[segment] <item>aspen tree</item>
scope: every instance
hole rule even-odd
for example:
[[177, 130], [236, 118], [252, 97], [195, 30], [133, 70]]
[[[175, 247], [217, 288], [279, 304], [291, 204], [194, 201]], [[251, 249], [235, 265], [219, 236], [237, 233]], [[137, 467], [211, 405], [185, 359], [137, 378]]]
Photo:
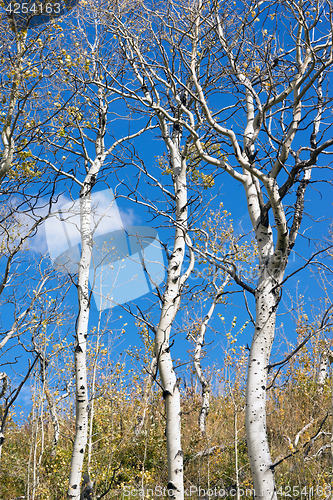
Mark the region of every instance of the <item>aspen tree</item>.
[[[266, 387], [269, 362], [275, 333], [276, 315], [286, 277], [285, 271], [299, 233], [304, 213], [305, 193], [321, 156], [329, 155], [333, 141], [324, 122], [329, 115], [331, 97], [327, 91], [332, 63], [331, 3], [323, 5], [318, 1], [300, 3], [295, 1], [278, 4], [274, 1], [207, 3], [199, 1], [195, 4], [169, 1], [165, 8], [141, 3], [135, 12], [131, 11], [132, 23], [138, 22], [135, 35], [126, 16], [109, 14], [110, 30], [118, 40], [120, 53], [128, 61], [129, 75], [139, 83], [141, 92], [117, 82], [114, 89], [129, 102], [136, 101], [143, 113], [154, 112], [159, 121], [162, 115], [171, 128], [177, 126], [185, 137], [189, 134], [203, 163], [209, 164], [229, 174], [235, 186], [241, 185], [244, 190], [248, 213], [258, 247], [258, 280], [253, 287], [222, 255], [219, 259], [208, 250], [208, 240], [204, 250], [192, 248], [201, 257], [227, 271], [237, 284], [254, 297], [256, 305], [255, 324], [249, 360], [247, 380], [246, 422], [248, 450], [256, 498], [276, 499], [274, 470], [266, 433]], [[213, 138], [220, 146], [219, 154], [207, 148], [207, 141]], [[282, 34], [279, 30], [287, 17], [290, 27]], [[126, 43], [132, 50], [123, 50]], [[180, 110], [176, 117], [174, 109]]]
[[[78, 296], [78, 312], [76, 320], [74, 353], [76, 414], [75, 433], [69, 477], [68, 498], [78, 500], [80, 496], [81, 479], [88, 437], [88, 418], [89, 404], [86, 355], [89, 317], [90, 313], [91, 289], [89, 285], [89, 275], [92, 259], [94, 226], [93, 221], [92, 192], [98, 180], [99, 174], [108, 161], [115, 158], [115, 151], [124, 143], [137, 137], [150, 128], [149, 123], [133, 133], [126, 133], [118, 139], [112, 138], [111, 145], [106, 143], [112, 130], [108, 130], [110, 119], [110, 106], [113, 101], [113, 91], [107, 89], [104, 81], [101, 52], [104, 46], [98, 47], [102, 38], [97, 17], [92, 21], [95, 27], [95, 33], [90, 41], [88, 30], [82, 34], [79, 29], [73, 30], [73, 46], [78, 48], [71, 50], [64, 44], [60, 64], [60, 73], [66, 83], [59, 91], [55, 105], [59, 111], [53, 122], [55, 132], [44, 139], [45, 150], [50, 154], [36, 156], [32, 154], [32, 158], [40, 161], [48, 171], [56, 175], [58, 179], [71, 180], [79, 190], [79, 227], [81, 246], [77, 272], [76, 285]], [[72, 162], [79, 159], [78, 168], [70, 168]], [[83, 160], [84, 169], [79, 168]], [[82, 22], [88, 20], [83, 17]]]

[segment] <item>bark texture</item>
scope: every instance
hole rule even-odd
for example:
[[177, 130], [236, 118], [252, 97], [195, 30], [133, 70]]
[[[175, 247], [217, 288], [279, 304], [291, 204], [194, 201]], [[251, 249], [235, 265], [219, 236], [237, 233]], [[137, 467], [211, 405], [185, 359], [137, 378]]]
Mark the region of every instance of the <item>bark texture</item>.
[[165, 401], [168, 475], [168, 482], [169, 498], [180, 500], [184, 499], [183, 478], [183, 453], [181, 445], [181, 413], [179, 383], [174, 368], [170, 350], [170, 335], [172, 324], [179, 307], [181, 295], [182, 281], [181, 270], [185, 254], [185, 230], [187, 222], [187, 210], [186, 163], [184, 157], [180, 156], [179, 142], [170, 139], [167, 144], [170, 152], [170, 161], [172, 166], [174, 186], [176, 197], [176, 215], [177, 223], [172, 254], [168, 264], [166, 288], [163, 298], [161, 314], [155, 337], [155, 352], [163, 390], [163, 396]]
[[80, 220], [81, 242], [81, 255], [79, 264], [77, 289], [78, 291], [79, 313], [77, 317], [75, 347], [74, 353], [75, 365], [76, 428], [70, 470], [68, 494], [68, 498], [72, 500], [78, 500], [80, 497], [80, 484], [85, 450], [87, 443], [88, 421], [88, 402], [87, 379], [86, 352], [86, 344], [90, 307], [88, 282], [93, 243], [91, 227], [91, 184], [88, 178], [83, 187], [80, 194]]
[[276, 298], [272, 292], [273, 284], [271, 279], [263, 279], [256, 293], [256, 324], [251, 347], [248, 366], [248, 374], [246, 390], [246, 431], [248, 452], [255, 493], [255, 498], [267, 498], [277, 499], [274, 480], [274, 472], [271, 467], [272, 461], [268, 445], [266, 425], [266, 398], [267, 372], [275, 328], [275, 316]]

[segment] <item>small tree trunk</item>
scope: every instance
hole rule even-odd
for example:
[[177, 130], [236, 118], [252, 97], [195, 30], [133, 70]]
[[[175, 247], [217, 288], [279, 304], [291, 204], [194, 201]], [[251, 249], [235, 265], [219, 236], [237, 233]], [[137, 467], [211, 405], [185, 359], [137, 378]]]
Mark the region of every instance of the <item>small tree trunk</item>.
[[53, 439], [52, 454], [55, 454], [60, 434], [58, 417], [55, 405], [52, 399], [47, 382], [46, 381], [45, 390], [45, 394], [49, 410], [53, 428]]
[[224, 282], [220, 288], [217, 288], [214, 280], [214, 285], [216, 289], [216, 293], [211, 306], [200, 326], [200, 331], [196, 338], [192, 338], [195, 342], [195, 350], [193, 360], [197, 376], [201, 384], [202, 390], [202, 403], [198, 421], [200, 429], [204, 437], [206, 434], [206, 420], [209, 412], [210, 398], [210, 384], [205, 375], [201, 365], [201, 356], [202, 348], [205, 342], [205, 336], [208, 324], [214, 312], [218, 300], [223, 293], [223, 291], [231, 278], [228, 274]]
[[93, 365], [93, 370], [91, 386], [90, 406], [89, 425], [88, 443], [87, 462], [87, 472], [90, 477], [90, 467], [92, 454], [93, 440], [92, 442], [93, 434], [94, 412], [95, 391], [97, 374], [98, 359], [100, 352], [100, 348], [101, 334], [100, 330], [102, 311], [100, 311], [99, 316], [97, 330], [97, 337], [95, 349], [95, 355]]
[[142, 398], [143, 404], [143, 409], [142, 414], [137, 417], [137, 423], [134, 428], [134, 435], [137, 436], [141, 433], [145, 422], [145, 418], [148, 405], [148, 401], [150, 396], [152, 385], [155, 379], [157, 371], [157, 361], [155, 355], [151, 361], [150, 368], [147, 376]]
[[321, 355], [317, 379], [318, 389], [318, 393], [322, 393], [325, 382], [326, 377], [328, 373], [329, 363], [329, 359], [327, 350], [324, 350]]
[[239, 475], [238, 454], [238, 421], [237, 416], [238, 408], [236, 404], [234, 406], [234, 430], [235, 450], [235, 466], [236, 482], [237, 500], [241, 500], [240, 496], [239, 481]]

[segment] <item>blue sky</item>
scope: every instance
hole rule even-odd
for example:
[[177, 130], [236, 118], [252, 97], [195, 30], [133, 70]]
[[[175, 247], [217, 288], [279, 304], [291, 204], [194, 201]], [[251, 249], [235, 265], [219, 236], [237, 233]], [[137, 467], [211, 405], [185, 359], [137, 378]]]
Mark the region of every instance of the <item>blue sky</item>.
[[[306, 238], [307, 233], [311, 231], [311, 237], [320, 240], [328, 234], [329, 219], [332, 209], [329, 193], [330, 187], [326, 184], [321, 184], [319, 189], [308, 188], [306, 210], [314, 220], [305, 215], [302, 228], [305, 237], [298, 237], [295, 250], [290, 259], [287, 272], [293, 272], [305, 262], [297, 254], [310, 256], [315, 248]], [[207, 354], [203, 363], [207, 366], [212, 365], [222, 367], [224, 355], [223, 346], [227, 345], [225, 333], [230, 329], [234, 316], [238, 317], [233, 333], [239, 330], [248, 319], [243, 300], [242, 294], [235, 294], [232, 300], [234, 305], [218, 305], [210, 325], [214, 331], [208, 329], [206, 343], [214, 342], [206, 348]], [[222, 175], [219, 187], [220, 193], [218, 199], [208, 207], [216, 210], [218, 202], [223, 201], [224, 208], [230, 212], [236, 233], [249, 232], [250, 225], [247, 213], [243, 188], [226, 175]], [[305, 310], [310, 317], [311, 308], [321, 296], [321, 291], [317, 284], [310, 266], [289, 280], [287, 287], [290, 294], [295, 297], [296, 293], [304, 295]], [[112, 309], [112, 327], [117, 335], [126, 322], [125, 333], [114, 351], [115, 359], [129, 347], [139, 345], [140, 341], [137, 334], [137, 329], [131, 316], [119, 306]], [[151, 216], [142, 207], [119, 197], [117, 204], [122, 221], [125, 225], [152, 226]], [[281, 302], [277, 323], [278, 331], [281, 331], [281, 325], [290, 342], [296, 344], [295, 323], [286, 312], [285, 306]], [[173, 357], [188, 361], [186, 353], [191, 346], [185, 338], [186, 334], [181, 332], [176, 334], [173, 350]], [[39, 252], [47, 254], [47, 240], [43, 226], [31, 241], [30, 255], [38, 257]], [[159, 313], [156, 297], [151, 292], [134, 301], [142, 310], [155, 303], [151, 313], [152, 322], [156, 325]], [[240, 336], [236, 345], [250, 344], [253, 328], [250, 322]], [[173, 230], [157, 227], [161, 240], [170, 246], [172, 242]], [[73, 312], [73, 321], [76, 314], [77, 296], [74, 286], [66, 299]], [[27, 386], [17, 402], [23, 407], [30, 408], [29, 390]], [[177, 332], [189, 315], [184, 311], [180, 311], [176, 319], [173, 331]], [[99, 313], [93, 300], [91, 309], [90, 328], [96, 326]], [[202, 317], [211, 303], [208, 301], [194, 306], [195, 313]], [[152, 146], [148, 154], [143, 157], [147, 163], [155, 163], [155, 152]], [[281, 349], [278, 337], [276, 347], [279, 351], [279, 359], [287, 347]], [[95, 185], [96, 194], [106, 186], [102, 182]], [[254, 299], [248, 295], [249, 304], [254, 315]], [[209, 200], [211, 194], [209, 190], [203, 193], [203, 198]], [[62, 196], [55, 208], [67, 201], [66, 197]], [[69, 342], [73, 334], [74, 320], [69, 330]], [[189, 278], [189, 285], [196, 284], [195, 279]], [[285, 292], [283, 298], [289, 305], [289, 300]], [[225, 317], [223, 324], [217, 313]], [[147, 184], [145, 193], [149, 196], [149, 188]], [[131, 175], [129, 168], [123, 175]], [[23, 355], [21, 367], [27, 357]], [[3, 325], [7, 323], [2, 314]], [[59, 337], [67, 333], [67, 324], [65, 331]], [[105, 311], [105, 316], [111, 311]]]
[[[303, 236], [299, 235], [288, 265], [287, 274], [294, 271], [304, 263], [302, 257], [309, 257], [316, 248], [315, 240], [319, 241], [324, 237], [328, 237], [329, 218], [332, 214], [332, 200], [330, 184], [321, 183], [310, 185], [307, 191], [305, 210], [311, 217], [305, 214], [301, 230]], [[120, 216], [124, 226], [138, 226], [155, 227], [163, 243], [172, 245], [173, 231], [162, 217], [154, 219], [141, 204], [126, 199], [126, 189], [132, 181], [135, 186], [137, 171], [131, 163], [131, 159], [127, 159], [124, 166], [118, 171], [118, 178], [109, 171], [103, 174], [94, 187], [95, 193], [111, 188], [120, 196], [117, 201]], [[206, 205], [212, 210], [216, 210], [222, 200], [225, 209], [231, 213], [236, 234], [247, 233], [251, 228], [247, 211], [245, 195], [242, 186], [225, 174], [220, 174], [215, 181], [215, 187], [211, 190], [200, 189], [200, 209]], [[211, 326], [216, 332], [207, 332], [207, 342], [215, 341], [207, 349], [208, 353], [204, 363], [220, 365], [223, 361], [223, 353], [222, 344], [226, 345], [225, 332], [230, 328], [233, 318], [237, 315], [237, 323], [235, 330], [240, 329], [248, 318], [241, 293], [237, 293], [232, 297], [233, 303], [226, 307], [219, 305], [211, 322]], [[149, 170], [171, 188], [171, 176], [162, 176], [157, 166], [157, 159], [166, 150], [158, 129], [136, 140], [135, 145], [138, 155], [144, 162]], [[322, 294], [310, 267], [290, 279], [286, 288], [293, 297], [301, 294], [308, 314]], [[112, 311], [112, 328], [119, 333], [126, 322], [124, 338], [116, 349], [115, 358], [129, 346], [138, 345], [139, 340], [133, 318], [120, 307], [115, 307]], [[285, 314], [289, 300], [285, 292], [282, 298], [287, 302], [280, 305], [277, 327], [283, 323], [284, 330], [291, 342], [296, 343], [295, 325], [290, 316]], [[151, 306], [151, 321], [156, 325], [159, 313], [158, 301], [151, 291], [134, 302], [141, 310]], [[29, 256], [38, 258], [39, 253], [45, 254], [48, 249], [45, 231], [42, 227], [31, 241]], [[57, 192], [60, 196], [59, 201], [53, 209], [69, 201], [69, 192], [75, 200], [78, 196], [78, 187], [65, 180], [59, 184]], [[164, 202], [157, 188], [153, 188], [145, 179], [140, 182], [139, 189], [143, 200], [157, 200], [162, 208]], [[71, 322], [58, 334], [64, 336], [69, 325], [69, 337], [72, 338], [77, 307], [77, 295], [74, 285], [67, 298], [69, 306], [72, 310]], [[175, 338], [173, 349], [174, 357], [186, 359], [186, 352], [191, 346], [185, 339], [185, 333], [180, 331]], [[128, 120], [124, 119], [111, 123], [107, 140], [111, 145], [113, 135], [118, 138], [128, 130]], [[250, 323], [239, 338], [238, 344], [250, 344], [253, 329]], [[210, 304], [206, 302], [192, 305], [195, 313], [203, 317]], [[331, 180], [330, 171], [319, 170], [314, 169], [312, 179], [317, 182], [326, 174], [326, 180]], [[181, 310], [175, 322], [174, 332], [182, 328], [187, 313]], [[93, 302], [91, 310], [90, 327], [94, 327], [98, 319], [98, 310]], [[10, 316], [3, 307], [2, 318], [3, 327], [7, 328], [11, 321]], [[125, 110], [123, 103], [117, 102], [110, 111], [117, 113]], [[19, 401], [25, 406], [29, 402], [27, 388]], [[31, 276], [27, 273], [22, 281], [22, 287], [28, 287]], [[252, 297], [248, 297], [250, 307], [254, 315], [254, 302]], [[131, 132], [140, 126], [140, 122], [134, 122], [131, 126]], [[219, 319], [218, 312], [225, 316], [225, 324]], [[24, 355], [21, 359], [22, 366], [28, 358]], [[294, 194], [285, 200], [292, 203]], [[75, 159], [69, 155], [67, 165]], [[211, 194], [216, 194], [217, 198], [211, 202]], [[195, 279], [189, 278], [189, 284], [193, 284]], [[119, 186], [119, 179], [125, 184]], [[217, 99], [226, 98], [222, 94]], [[311, 235], [312, 242], [306, 238]], [[132, 287], [137, 286], [133, 280]], [[80, 174], [82, 179], [83, 168]], [[246, 238], [250, 240], [251, 234]], [[117, 157], [112, 160], [117, 161]]]

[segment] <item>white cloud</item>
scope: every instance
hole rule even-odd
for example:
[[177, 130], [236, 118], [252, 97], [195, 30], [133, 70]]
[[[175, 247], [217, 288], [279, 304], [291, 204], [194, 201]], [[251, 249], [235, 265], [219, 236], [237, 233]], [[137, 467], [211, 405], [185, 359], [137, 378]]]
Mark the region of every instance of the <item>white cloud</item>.
[[119, 209], [120, 214], [124, 225], [124, 227], [131, 226], [135, 225], [140, 222], [140, 218], [136, 215], [133, 209], [126, 209], [128, 210]]
[[[58, 206], [53, 216], [47, 219], [45, 223], [45, 228], [47, 244], [51, 258], [54, 259], [61, 254], [66, 251], [69, 247], [73, 247], [80, 243], [81, 239], [80, 232], [80, 200], [74, 200]], [[91, 224], [95, 237], [107, 233], [123, 228], [123, 223], [112, 190], [105, 190], [92, 194], [92, 210], [93, 214]]]
[[[72, 201], [68, 196], [60, 195], [58, 201], [53, 206], [51, 214], [44, 224], [40, 226], [37, 233], [30, 241], [29, 246], [30, 250], [36, 252], [44, 254], [49, 253], [52, 259], [54, 259], [67, 250], [69, 246], [75, 246], [80, 242], [79, 219], [79, 200]], [[132, 226], [139, 222], [139, 218], [133, 209], [118, 209], [117, 203], [114, 197], [112, 190], [103, 190], [92, 195], [92, 206], [94, 214], [92, 219], [92, 227], [95, 237], [120, 229], [127, 226]], [[38, 215], [43, 215], [47, 212], [48, 206], [45, 201], [45, 207], [38, 211]], [[43, 205], [43, 199], [40, 204]]]

